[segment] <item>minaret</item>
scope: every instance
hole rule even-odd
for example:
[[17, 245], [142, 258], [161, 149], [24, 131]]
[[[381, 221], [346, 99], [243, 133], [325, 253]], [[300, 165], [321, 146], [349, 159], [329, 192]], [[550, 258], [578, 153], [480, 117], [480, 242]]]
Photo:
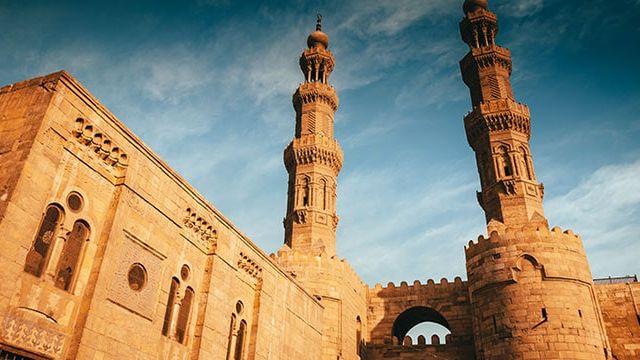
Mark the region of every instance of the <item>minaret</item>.
[[535, 175], [529, 143], [531, 126], [529, 108], [515, 100], [510, 82], [512, 64], [510, 51], [496, 44], [495, 39], [498, 32], [497, 16], [487, 9], [487, 0], [477, 0], [464, 2], [465, 17], [460, 24], [462, 38], [471, 50], [460, 62], [463, 79], [470, 91], [473, 110], [465, 117], [464, 122], [468, 141], [475, 153], [482, 191], [477, 194], [478, 201], [485, 212], [487, 223], [494, 220], [510, 225], [524, 224], [535, 218], [539, 221], [544, 221], [542, 202], [544, 191], [543, 185], [538, 183]]
[[332, 256], [336, 254], [336, 229], [338, 222], [336, 211], [336, 180], [343, 163], [343, 152], [334, 137], [334, 114], [338, 106], [338, 98], [335, 90], [328, 82], [335, 65], [333, 54], [328, 50], [329, 38], [321, 29], [321, 16], [318, 15], [316, 30], [309, 35], [306, 48], [301, 55], [299, 63], [305, 79], [293, 95], [293, 104], [296, 114], [296, 123], [294, 139], [284, 151], [284, 163], [289, 174], [287, 212], [284, 220], [285, 234], [285, 244], [297, 251]]
[[558, 226], [550, 230], [542, 208], [543, 187], [536, 181], [529, 144], [530, 132], [530, 115], [527, 107], [515, 101], [510, 83], [511, 59], [509, 50], [498, 46], [495, 41], [498, 29], [497, 16], [488, 9], [488, 0], [465, 0], [463, 8], [465, 15], [460, 25], [463, 40], [469, 45], [470, 51], [460, 62], [463, 78], [470, 90], [473, 109], [464, 119], [468, 141], [475, 152], [482, 190], [477, 197], [485, 212], [490, 237], [480, 236], [477, 242], [470, 242], [465, 249], [469, 296], [472, 307], [474, 342], [477, 359], [557, 359], [561, 358], [602, 360], [610, 358], [609, 346], [586, 255], [581, 238], [569, 230], [563, 232]]

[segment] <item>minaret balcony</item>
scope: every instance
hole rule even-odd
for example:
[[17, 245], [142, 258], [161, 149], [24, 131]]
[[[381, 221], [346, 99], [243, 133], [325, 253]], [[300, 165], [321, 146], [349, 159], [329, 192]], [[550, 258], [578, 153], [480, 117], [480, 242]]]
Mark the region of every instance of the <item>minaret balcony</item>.
[[511, 74], [512, 67], [512, 63], [510, 50], [496, 45], [489, 45], [476, 48], [472, 48], [468, 54], [460, 61], [460, 66], [464, 79], [473, 78], [473, 74], [482, 69], [495, 66], [500, 66], [506, 68]]
[[339, 100], [335, 90], [332, 86], [325, 83], [317, 82], [305, 82], [300, 85], [293, 96], [293, 102], [294, 108], [299, 109], [305, 104], [307, 104], [319, 102], [330, 106], [335, 113], [339, 105]]
[[478, 138], [491, 132], [506, 131], [515, 131], [524, 134], [528, 140], [530, 136], [530, 112], [526, 105], [519, 103], [512, 99], [506, 98], [482, 102], [471, 112], [466, 115], [464, 119], [465, 128], [469, 144], [473, 147]]
[[307, 134], [293, 140], [287, 147], [284, 152], [284, 158], [285, 166], [290, 173], [296, 165], [316, 164], [327, 166], [333, 169], [337, 176], [342, 167], [344, 159], [343, 151], [337, 141], [330, 137], [319, 134]]

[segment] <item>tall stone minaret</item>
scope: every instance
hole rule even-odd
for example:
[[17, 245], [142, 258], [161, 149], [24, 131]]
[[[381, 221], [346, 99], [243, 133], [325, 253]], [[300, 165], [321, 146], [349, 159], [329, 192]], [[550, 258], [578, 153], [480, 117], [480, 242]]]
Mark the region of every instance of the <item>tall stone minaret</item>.
[[336, 211], [336, 180], [343, 163], [343, 152], [334, 137], [334, 114], [338, 106], [338, 98], [334, 88], [328, 82], [335, 63], [333, 55], [328, 49], [329, 38], [321, 29], [321, 19], [319, 15], [316, 30], [310, 34], [307, 40], [308, 47], [303, 51], [299, 63], [305, 79], [293, 95], [293, 104], [296, 114], [296, 123], [294, 139], [284, 151], [284, 163], [289, 174], [287, 210], [284, 221], [285, 233], [285, 244], [298, 252], [319, 254], [336, 255], [336, 229], [338, 222]]
[[510, 50], [496, 45], [495, 39], [498, 32], [497, 16], [487, 9], [487, 0], [465, 1], [464, 8], [465, 16], [460, 25], [462, 39], [468, 44], [470, 51], [460, 62], [463, 79], [470, 91], [473, 110], [465, 117], [464, 122], [468, 141], [475, 153], [482, 191], [477, 194], [478, 201], [485, 212], [487, 221], [496, 220], [508, 225], [525, 224], [535, 217], [540, 221], [544, 220], [542, 201], [545, 187], [537, 182], [529, 144], [531, 125], [529, 108], [515, 100], [510, 81], [512, 66]]
[[460, 24], [461, 35], [471, 50], [460, 62], [463, 78], [470, 90], [473, 109], [464, 119], [468, 141], [475, 152], [482, 191], [478, 193], [478, 199], [485, 212], [490, 237], [479, 237], [477, 242], [470, 242], [465, 251], [470, 301], [472, 306], [474, 341], [477, 359], [522, 359], [526, 358], [549, 359], [567, 358], [578, 359], [608, 359], [611, 354], [587, 259], [581, 238], [569, 230], [549, 229], [542, 207], [543, 187], [537, 183], [529, 144], [530, 132], [530, 115], [527, 107], [515, 101], [510, 83], [511, 59], [509, 50], [498, 46], [495, 41], [498, 29], [497, 16], [488, 9], [488, 0], [465, 0], [463, 8], [465, 15]]

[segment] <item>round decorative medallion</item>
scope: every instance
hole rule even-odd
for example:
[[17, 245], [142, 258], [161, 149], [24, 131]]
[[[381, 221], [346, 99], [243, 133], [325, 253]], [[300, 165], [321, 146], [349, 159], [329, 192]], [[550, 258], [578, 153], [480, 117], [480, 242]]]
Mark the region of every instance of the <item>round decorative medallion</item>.
[[135, 291], [141, 291], [146, 284], [147, 280], [147, 274], [145, 269], [142, 265], [138, 263], [134, 263], [130, 268], [128, 274], [128, 282], [131, 289]]
[[67, 204], [69, 208], [70, 209], [75, 212], [77, 212], [81, 210], [83, 206], [84, 202], [82, 196], [76, 192], [72, 192], [68, 195], [67, 200]]
[[183, 281], [185, 281], [189, 278], [190, 274], [190, 269], [188, 265], [184, 264], [181, 268], [180, 274]]

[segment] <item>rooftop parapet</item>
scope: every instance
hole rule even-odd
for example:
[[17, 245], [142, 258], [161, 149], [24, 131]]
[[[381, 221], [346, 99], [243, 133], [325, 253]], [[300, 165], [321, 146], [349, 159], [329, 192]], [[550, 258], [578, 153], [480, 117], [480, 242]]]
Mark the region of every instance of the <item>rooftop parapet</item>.
[[406, 281], [402, 281], [398, 287], [394, 282], [389, 282], [384, 288], [380, 283], [376, 283], [375, 286], [369, 289], [369, 294], [392, 293], [399, 295], [403, 293], [428, 292], [448, 292], [454, 289], [464, 290], [467, 286], [467, 282], [463, 281], [461, 277], [457, 277], [451, 282], [446, 278], [442, 278], [437, 283], [434, 279], [429, 279], [424, 283], [416, 279], [410, 286]]
[[554, 227], [550, 230], [544, 226], [534, 228], [527, 226], [519, 228], [505, 227], [503, 231], [492, 231], [487, 239], [481, 234], [476, 241], [470, 241], [465, 248], [465, 253], [468, 260], [482, 253], [496, 248], [525, 243], [544, 242], [574, 247], [575, 246], [583, 247], [581, 237], [569, 229], [564, 231], [558, 226]]

